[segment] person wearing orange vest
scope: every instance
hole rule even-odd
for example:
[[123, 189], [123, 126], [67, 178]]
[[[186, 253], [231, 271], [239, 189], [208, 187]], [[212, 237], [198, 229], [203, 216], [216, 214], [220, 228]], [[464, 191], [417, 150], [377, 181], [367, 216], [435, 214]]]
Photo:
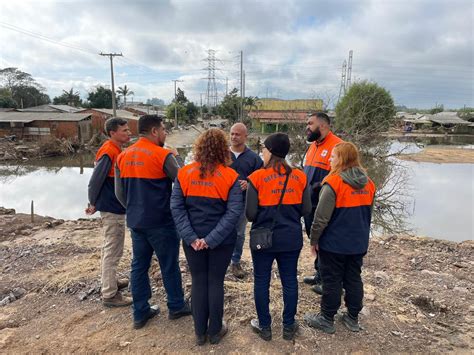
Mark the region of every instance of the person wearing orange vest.
[[119, 118], [110, 118], [105, 123], [105, 131], [110, 138], [101, 146], [96, 155], [94, 169], [88, 185], [88, 192], [89, 204], [85, 211], [89, 215], [93, 215], [96, 211], [100, 211], [104, 234], [101, 259], [101, 286], [102, 302], [104, 306], [111, 307], [130, 306], [131, 298], [122, 295], [119, 290], [128, 286], [128, 279], [117, 279], [117, 266], [123, 254], [125, 231], [125, 210], [116, 197], [114, 191], [114, 167], [116, 159], [121, 152], [121, 147], [130, 140], [131, 133], [126, 120]]
[[276, 260], [283, 289], [283, 339], [292, 340], [295, 336], [299, 326], [294, 317], [297, 311], [298, 295], [297, 264], [303, 244], [301, 217], [311, 212], [311, 202], [310, 193], [304, 172], [300, 170], [291, 168], [285, 160], [290, 148], [290, 142], [287, 134], [281, 133], [276, 133], [267, 137], [264, 142], [263, 153], [264, 167], [256, 171], [250, 175], [246, 198], [246, 216], [252, 223], [251, 232], [260, 228], [269, 228], [273, 231], [271, 248], [257, 250], [252, 250], [252, 255], [254, 274], [254, 296], [258, 319], [251, 319], [251, 328], [263, 339], [267, 341], [272, 339], [271, 318], [269, 310], [269, 291], [273, 261]]
[[153, 253], [158, 257], [164, 287], [167, 295], [168, 319], [177, 319], [191, 314], [189, 304], [185, 302], [179, 265], [179, 241], [170, 211], [170, 200], [172, 183], [177, 174], [179, 166], [175, 157], [177, 152], [164, 148], [166, 133], [161, 117], [154, 115], [143, 115], [138, 121], [138, 128], [140, 137], [138, 141], [121, 153], [117, 159], [115, 182], [115, 193], [119, 200], [126, 208], [126, 220], [131, 232], [133, 256], [131, 268], [131, 289], [133, 301], [133, 308], [134, 328], [139, 329], [146, 325], [149, 320], [160, 312], [157, 306], [150, 307], [148, 302], [151, 297], [151, 288], [148, 274]]
[[194, 147], [194, 161], [180, 170], [174, 185], [171, 201], [171, 209], [178, 233], [183, 241], [183, 247], [192, 277], [191, 301], [197, 345], [204, 345], [208, 337], [211, 344], [217, 344], [227, 332], [227, 327], [223, 319], [224, 295], [224, 278], [235, 246], [237, 235], [236, 224], [243, 210], [243, 198], [237, 172], [230, 168], [231, 159], [228, 141], [224, 132], [216, 128], [212, 128], [200, 135]]
[[[318, 198], [322, 182], [329, 172], [330, 168], [329, 158], [335, 145], [342, 141], [341, 139], [332, 133], [330, 125], [330, 120], [328, 115], [322, 112], [316, 112], [309, 116], [307, 122], [307, 141], [311, 143], [305, 156], [304, 167], [304, 171], [307, 177], [311, 191], [312, 209], [311, 213], [304, 217], [306, 233], [309, 237], [314, 215], [318, 202]], [[311, 276], [305, 276], [304, 283], [312, 285], [312, 290], [318, 294], [322, 293], [321, 277], [318, 271], [318, 259], [316, 258], [314, 263], [315, 273]]]
[[342, 287], [345, 291], [345, 304], [348, 311], [342, 315], [342, 323], [350, 330], [356, 332], [360, 330], [358, 315], [363, 306], [363, 283], [361, 277], [361, 269], [363, 262], [363, 258], [368, 249], [370, 229], [376, 187], [360, 163], [359, 153], [355, 145], [349, 142], [343, 142], [336, 145], [331, 156], [331, 172], [324, 180], [319, 198], [319, 202], [312, 226], [310, 238], [313, 255], [319, 254], [321, 274], [323, 283], [323, 294], [321, 300], [321, 314], [309, 313], [303, 316], [308, 325], [328, 333], [335, 333], [334, 317], [340, 307]]

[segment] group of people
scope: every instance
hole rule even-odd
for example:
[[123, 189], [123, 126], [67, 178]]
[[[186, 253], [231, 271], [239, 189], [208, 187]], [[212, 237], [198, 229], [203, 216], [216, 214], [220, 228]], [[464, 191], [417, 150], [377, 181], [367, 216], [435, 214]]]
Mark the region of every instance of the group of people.
[[[341, 304], [341, 295], [344, 288], [347, 310], [341, 320], [352, 331], [359, 331], [358, 314], [362, 308], [363, 288], [361, 277], [362, 260], [367, 250], [375, 187], [361, 165], [358, 150], [352, 143], [344, 142], [331, 132], [329, 117], [323, 113], [314, 113], [307, 118], [307, 140], [311, 143], [306, 153], [303, 171], [290, 165], [286, 158], [290, 150], [289, 136], [283, 133], [275, 133], [266, 138], [262, 146], [262, 159], [246, 146], [247, 128], [243, 123], [236, 123], [230, 130], [230, 143], [224, 131], [213, 127], [201, 134], [195, 143], [193, 161], [186, 166], [176, 150], [165, 148], [166, 132], [162, 119], [155, 115], [144, 115], [138, 120], [139, 140], [121, 152], [121, 147], [130, 140], [130, 131], [125, 120], [113, 117], [106, 122], [105, 129], [110, 138], [98, 151], [94, 170], [89, 185], [89, 205], [85, 213], [100, 211], [104, 229], [101, 270], [103, 304], [108, 307], [133, 305], [134, 328], [139, 329], [160, 312], [158, 307], [150, 305], [151, 289], [148, 274], [153, 253], [157, 256], [166, 293], [169, 319], [192, 315], [197, 344], [219, 343], [229, 330], [224, 320], [224, 278], [230, 263], [232, 273], [239, 278], [246, 277], [240, 261], [245, 239], [247, 221], [252, 222], [250, 233], [254, 283], [254, 295], [257, 317], [250, 322], [251, 328], [264, 340], [272, 340], [269, 290], [272, 266], [276, 259], [283, 290], [283, 338], [289, 340], [296, 336], [299, 325], [295, 319], [298, 301], [298, 261], [303, 245], [302, 216], [313, 254], [317, 257], [315, 263], [315, 274], [303, 281], [313, 285], [313, 290], [322, 294], [320, 313], [308, 313], [303, 317], [307, 324], [328, 333], [335, 333], [334, 317]], [[118, 291], [129, 284], [117, 278], [117, 266], [123, 252], [125, 220], [132, 237], [132, 260], [130, 278], [132, 299], [124, 296]], [[181, 241], [192, 279], [190, 304], [184, 297], [179, 264], [179, 247]], [[255, 240], [263, 233], [270, 243], [255, 246]]]

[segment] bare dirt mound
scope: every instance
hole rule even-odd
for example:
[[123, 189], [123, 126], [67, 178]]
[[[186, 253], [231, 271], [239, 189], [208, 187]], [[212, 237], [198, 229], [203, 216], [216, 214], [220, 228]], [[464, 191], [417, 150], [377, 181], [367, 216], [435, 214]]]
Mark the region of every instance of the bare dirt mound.
[[418, 162], [441, 163], [467, 163], [474, 164], [474, 149], [469, 149], [442, 147], [429, 147], [415, 154], [403, 154], [398, 156], [399, 159]]
[[[424, 238], [402, 237], [373, 238], [364, 271], [365, 289], [365, 307], [360, 318], [365, 330], [359, 334], [351, 333], [338, 321], [336, 335], [323, 334], [302, 324], [304, 312], [319, 310], [319, 297], [301, 282], [298, 315], [301, 325], [300, 335], [292, 343], [281, 339], [281, 322], [282, 298], [278, 272], [275, 267], [271, 287], [273, 326], [273, 341], [265, 342], [252, 333], [248, 323], [255, 315], [251, 266], [248, 250], [244, 251], [244, 266], [249, 275], [243, 280], [238, 280], [229, 274], [226, 278], [225, 315], [231, 330], [219, 345], [195, 346], [191, 317], [172, 321], [167, 319], [166, 301], [156, 262], [151, 273], [153, 281], [153, 301], [160, 305], [162, 313], [148, 325], [139, 331], [132, 330], [131, 309], [104, 309], [100, 302], [99, 268], [101, 239], [99, 220], [61, 221], [48, 220], [23, 228], [29, 221], [21, 221], [21, 215], [5, 214], [0, 216], [0, 303], [0, 352], [7, 353], [133, 352], [138, 353], [165, 352], [240, 352], [244, 353], [345, 352], [472, 352], [474, 348], [474, 335], [473, 322], [474, 242], [455, 243]], [[306, 245], [299, 263], [299, 277], [312, 272], [312, 259]], [[121, 272], [126, 275], [129, 269], [131, 239], [127, 238], [125, 254], [120, 266]], [[181, 265], [186, 295], [190, 293], [190, 276], [183, 255]], [[24, 233], [10, 232], [12, 225], [14, 230], [29, 230]]]

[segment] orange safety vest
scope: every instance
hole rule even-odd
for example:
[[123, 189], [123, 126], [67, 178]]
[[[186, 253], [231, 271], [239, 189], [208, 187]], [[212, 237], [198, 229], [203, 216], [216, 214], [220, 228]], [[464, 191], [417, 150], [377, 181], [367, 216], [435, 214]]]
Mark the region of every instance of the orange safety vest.
[[371, 219], [371, 211], [376, 189], [374, 183], [369, 179], [366, 185], [361, 189], [356, 189], [343, 181], [340, 175], [331, 175], [326, 178], [323, 183], [329, 185], [336, 195], [336, 205], [328, 225], [321, 236], [319, 243], [319, 247], [324, 250], [335, 253], [344, 254], [363, 254], [367, 252], [369, 239]]
[[[191, 224], [197, 235], [203, 237], [209, 234], [216, 226], [219, 221], [226, 212], [229, 193], [238, 178], [238, 174], [231, 168], [220, 164], [212, 176], [206, 176], [204, 179], [200, 177], [200, 163], [194, 162], [180, 169], [178, 173], [177, 179], [179, 183], [184, 197], [187, 210]], [[237, 231], [233, 230], [222, 244], [234, 242]]]
[[127, 225], [131, 228], [142, 228], [146, 229], [159, 227], [173, 223], [170, 209], [170, 201], [172, 182], [166, 175], [164, 171], [164, 165], [168, 156], [172, 154], [170, 150], [160, 147], [147, 139], [142, 137], [134, 144], [121, 153], [117, 160], [117, 166], [120, 171], [120, 177], [123, 183], [124, 191], [127, 199], [126, 203], [127, 215]]
[[96, 204], [95, 206], [98, 211], [107, 212], [118, 214], [125, 214], [125, 209], [116, 198], [114, 188], [114, 178], [115, 174], [114, 169], [115, 163], [118, 156], [121, 152], [121, 148], [111, 140], [107, 140], [99, 149], [95, 157], [96, 164], [105, 154], [109, 157], [111, 164], [107, 177], [97, 198]]
[[[307, 178], [303, 171], [297, 169], [293, 169], [290, 175], [287, 185], [286, 190], [273, 231], [273, 239], [271, 251], [289, 251], [301, 249], [303, 242], [302, 238], [301, 215], [303, 193], [307, 183]], [[252, 229], [263, 227], [270, 228], [280, 199], [286, 177], [286, 175], [280, 175], [272, 168], [264, 168], [256, 171], [252, 174], [248, 178], [253, 187], [258, 191], [258, 213], [256, 218], [252, 225]]]

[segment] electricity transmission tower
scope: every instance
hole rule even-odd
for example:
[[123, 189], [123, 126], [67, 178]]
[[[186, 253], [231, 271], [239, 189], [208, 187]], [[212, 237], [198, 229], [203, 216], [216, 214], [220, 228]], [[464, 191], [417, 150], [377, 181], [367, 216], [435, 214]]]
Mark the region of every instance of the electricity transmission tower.
[[340, 87], [339, 95], [338, 100], [339, 101], [342, 95], [343, 96], [345, 94], [346, 86], [345, 88], [346, 82], [346, 71], [347, 65], [346, 60], [344, 60], [342, 66], [341, 82]]
[[350, 50], [349, 53], [349, 57], [347, 71], [347, 79], [345, 87], [346, 90], [350, 90], [349, 89], [351, 85], [351, 81], [352, 65], [353, 54], [353, 50]]
[[216, 63], [215, 50], [209, 49], [208, 52], [208, 59], [207, 57], [208, 66], [207, 68], [208, 74], [207, 78], [208, 82], [206, 97], [206, 102], [208, 107], [213, 107], [217, 106], [217, 101], [218, 99], [216, 81], [215, 77]]

